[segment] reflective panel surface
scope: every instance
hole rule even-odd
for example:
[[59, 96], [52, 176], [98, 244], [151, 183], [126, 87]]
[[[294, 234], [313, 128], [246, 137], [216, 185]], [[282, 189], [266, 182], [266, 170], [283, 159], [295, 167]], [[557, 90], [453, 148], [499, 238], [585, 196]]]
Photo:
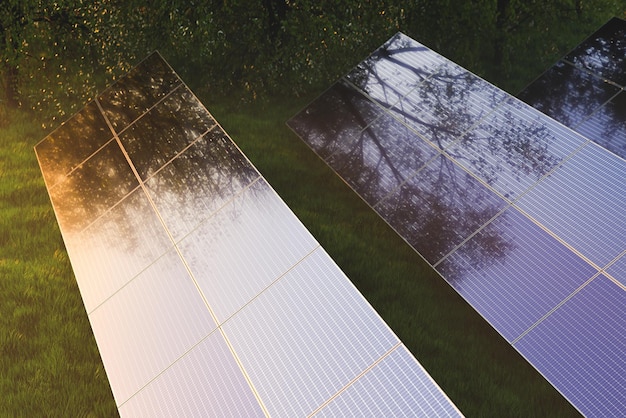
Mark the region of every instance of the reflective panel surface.
[[48, 187], [52, 187], [58, 182], [64, 179], [67, 174], [109, 141], [113, 136], [95, 101], [92, 101], [71, 118], [38, 144], [36, 147], [40, 156], [41, 171]]
[[626, 91], [622, 91], [594, 113], [586, 120], [576, 127], [576, 130], [586, 137], [590, 139], [625, 159], [626, 159]]
[[[515, 348], [540, 370], [547, 379], [556, 384], [560, 391], [586, 416], [622, 416], [624, 411], [624, 394], [626, 393], [624, 352], [626, 354], [626, 317], [623, 310], [626, 305], [626, 292], [601, 274], [561, 306], [551, 315], [516, 343]], [[599, 387], [603, 390], [593, 390], [589, 387]]]
[[50, 196], [55, 208], [55, 212], [61, 228], [70, 231], [79, 231], [95, 220], [139, 185], [137, 180], [116, 141], [112, 140], [97, 153], [82, 163], [62, 180], [49, 189]]
[[[400, 345], [392, 351], [373, 367], [365, 373], [363, 377], [357, 380], [312, 416], [319, 417], [333, 417], [351, 415], [356, 415], [362, 417], [390, 417], [411, 416], [415, 414], [426, 417], [433, 416], [442, 417], [458, 415], [458, 411], [447, 400], [434, 384], [431, 379], [404, 346]], [[399, 373], [402, 377], [402, 385], [392, 384]], [[430, 390], [414, 390], [420, 386], [430, 388]], [[433, 405], [447, 405], [446, 409], [439, 409]]]
[[[401, 343], [306, 229], [169, 66], [156, 52], [35, 147], [120, 415], [132, 417], [179, 416], [303, 416], [315, 412], [350, 385], [354, 384]], [[410, 354], [404, 351], [404, 359], [422, 379], [408, 384], [405, 369], [394, 368], [385, 373], [385, 402], [399, 402], [412, 417], [423, 410], [459, 416], [459, 412]], [[355, 106], [343, 115], [356, 122], [365, 117], [362, 128], [382, 114], [383, 108], [345, 85], [336, 87], [334, 100]], [[338, 120], [319, 131], [320, 138], [347, 125]], [[358, 390], [380, 390], [369, 384]]]
[[384, 115], [354, 137], [344, 141], [337, 141], [337, 146], [334, 153], [327, 158], [328, 164], [358, 193], [362, 196], [372, 205], [385, 198], [388, 193], [403, 184], [407, 179], [421, 168], [430, 160], [439, 155], [436, 149], [429, 144], [407, 127], [389, 115]]
[[87, 312], [89, 313], [166, 252], [174, 244], [168, 239], [164, 228], [150, 204], [143, 190], [137, 189], [78, 234], [67, 236], [65, 240]]
[[567, 244], [571, 246], [600, 267], [605, 266], [626, 248], [626, 213], [623, 203], [626, 199], [626, 165], [625, 161], [593, 143], [589, 143], [575, 155], [515, 204], [556, 234]]
[[618, 18], [612, 18], [609, 22], [593, 34], [566, 56], [565, 59], [572, 63], [613, 82], [623, 87], [626, 87], [626, 21]]
[[183, 153], [164, 167], [154, 176], [144, 184], [175, 240], [179, 240], [239, 193], [260, 175], [220, 128], [216, 127], [197, 141]]
[[397, 34], [351, 71], [346, 77], [350, 82], [377, 102], [385, 107], [391, 106], [438, 70], [443, 64], [452, 64], [446, 59], [401, 33]]
[[159, 417], [170, 417], [174, 416], [203, 418], [208, 417], [261, 417], [265, 416], [257, 400], [254, 396], [220, 331], [215, 331], [203, 340], [119, 408], [120, 416], [132, 418], [140, 416]]
[[109, 380], [118, 406], [124, 402], [217, 327], [215, 322], [210, 319], [206, 305], [176, 251], [171, 250], [158, 259], [133, 280], [123, 287], [91, 313], [89, 317]]
[[486, 226], [436, 267], [439, 273], [510, 342], [518, 337], [574, 291], [597, 273], [595, 269], [515, 209], [510, 208]]
[[222, 326], [265, 404], [271, 416], [307, 416], [323, 404], [342, 388], [364, 371], [398, 343], [398, 339], [380, 319], [348, 280], [322, 249], [318, 248]]
[[422, 170], [385, 198], [374, 207], [384, 219], [415, 249], [431, 264], [435, 264], [451, 250], [501, 211], [506, 206], [504, 201], [449, 159], [441, 155], [432, 161]]
[[345, 80], [340, 80], [312, 104], [305, 112], [301, 112], [290, 121], [292, 128], [302, 136], [309, 138], [317, 153], [324, 159], [335, 152], [338, 147], [342, 147], [344, 142], [348, 142], [371, 122], [383, 113], [379, 107], [353, 88]]
[[199, 286], [205, 295], [220, 323], [226, 320], [291, 268], [319, 245], [288, 208], [263, 179], [259, 179], [236, 196], [179, 243], [180, 247]]
[[624, 90], [626, 86], [626, 20], [613, 18], [520, 93], [519, 97], [529, 104], [579, 132], [588, 138], [620, 156], [626, 159], [626, 94]]
[[180, 84], [180, 80], [158, 53], [153, 53], [132, 70], [124, 77], [118, 81], [98, 97], [98, 101], [104, 111], [105, 116], [118, 134], [129, 124], [134, 121]]
[[[308, 117], [322, 103], [333, 101], [331, 88], [290, 120], [287, 124], [429, 263], [512, 345], [525, 340], [580, 294], [584, 293], [590, 280], [605, 271], [614, 286], [605, 288], [611, 292], [625, 292], [616, 276], [623, 277], [624, 265], [620, 258], [626, 250], [626, 160], [611, 152], [621, 154], [625, 121], [620, 118], [624, 93], [612, 65], [623, 65], [622, 38], [607, 36], [580, 50], [586, 57], [585, 68], [566, 58], [525, 93], [527, 98], [537, 97], [547, 113], [586, 132], [607, 150], [521, 101], [510, 96], [425, 47], [399, 33], [336, 84], [354, 88], [353, 96], [363, 92], [386, 113], [372, 120], [341, 119], [341, 130], [325, 129], [326, 120]], [[593, 410], [597, 416], [609, 415], [617, 408], [614, 397], [605, 406], [602, 393], [615, 391], [608, 379], [593, 384], [556, 374], [548, 379], [581, 411]], [[614, 337], [608, 334], [579, 348], [571, 343], [568, 349], [580, 358], [567, 365], [583, 375], [588, 364], [596, 364], [598, 368], [621, 361], [623, 351], [606, 351], [602, 341]], [[538, 357], [529, 356], [529, 361], [543, 374], [546, 362], [559, 362], [553, 358], [539, 358], [541, 354], [560, 350], [557, 340], [537, 339], [529, 343]], [[601, 73], [611, 78], [607, 81], [589, 69], [613, 59]], [[622, 305], [613, 313], [619, 315], [626, 310], [621, 296], [609, 295]], [[609, 59], [598, 58], [601, 50], [618, 54]], [[332, 403], [327, 406], [339, 414], [343, 407]], [[580, 395], [568, 396], [569, 388], [575, 386]], [[614, 376], [623, 388], [626, 375]], [[323, 141], [315, 134], [324, 129]], [[613, 30], [623, 21], [612, 21]]]
[[607, 273], [608, 273], [615, 279], [619, 282], [626, 287], [626, 251], [607, 269]]
[[214, 120], [188, 89], [178, 88], [134, 123], [120, 135], [120, 139], [140, 175], [144, 180], [204, 133], [215, 124]]

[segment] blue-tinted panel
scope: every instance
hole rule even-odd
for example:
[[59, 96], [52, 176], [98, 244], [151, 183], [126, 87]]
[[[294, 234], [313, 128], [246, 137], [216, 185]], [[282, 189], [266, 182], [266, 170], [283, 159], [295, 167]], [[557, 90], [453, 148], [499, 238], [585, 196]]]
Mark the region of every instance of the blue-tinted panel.
[[64, 179], [49, 190], [57, 218], [63, 231], [69, 233], [79, 231], [94, 221], [116, 203], [138, 186], [138, 182], [116, 141], [113, 140], [73, 171]]
[[454, 417], [462, 416], [432, 379], [415, 360], [405, 347], [401, 345], [352, 384], [314, 415], [316, 417], [329, 417], [348, 416], [371, 417]]
[[200, 287], [219, 321], [224, 321], [319, 245], [288, 208], [263, 179], [259, 179], [179, 243], [179, 247]]
[[182, 154], [168, 164], [158, 173], [146, 182], [146, 187], [173, 237], [178, 241], [230, 200], [245, 187], [260, 175], [220, 128], [216, 127], [195, 143]]
[[511, 98], [500, 106], [474, 129], [469, 132], [459, 141], [447, 148], [445, 152], [508, 199], [513, 200], [553, 169], [568, 155], [584, 143], [586, 139], [541, 114], [518, 100]]
[[570, 127], [575, 127], [619, 91], [618, 87], [608, 83], [601, 78], [579, 69], [563, 61], [559, 61], [539, 78], [519, 94], [519, 98], [554, 119]]
[[259, 417], [264, 416], [259, 404], [219, 331], [216, 331], [209, 336], [121, 406], [119, 410], [121, 416], [131, 418], [143, 416], [148, 417]]
[[381, 108], [344, 81], [339, 81], [318, 98], [304, 111], [300, 113], [288, 122], [289, 126], [299, 135], [306, 139], [307, 144], [319, 155], [324, 159], [348, 142], [372, 121], [382, 114]]
[[376, 205], [375, 209], [392, 227], [430, 263], [434, 264], [472, 233], [498, 213], [506, 205], [503, 200], [446, 157], [439, 156], [387, 198]]
[[577, 127], [576, 130], [585, 136], [618, 155], [626, 160], [626, 92], [622, 91], [608, 103], [596, 111], [592, 116]]
[[437, 269], [447, 281], [509, 341], [514, 340], [598, 271], [516, 210], [511, 207], [438, 265]]
[[158, 102], [181, 83], [178, 77], [158, 53], [153, 53], [121, 79], [99, 96], [98, 100], [111, 124], [118, 133]]
[[612, 264], [607, 270], [607, 273], [611, 275], [615, 279], [625, 286], [626, 286], [626, 252], [621, 255], [619, 259]]
[[492, 111], [501, 102], [508, 96], [503, 91], [461, 68], [453, 64], [446, 64], [433, 76], [421, 84], [398, 103], [391, 108], [392, 113], [403, 122], [427, 139], [437, 148], [442, 149], [465, 132], [481, 119]]
[[626, 408], [624, 393], [626, 393], [626, 363], [623, 358], [626, 351], [626, 316], [623, 311], [626, 304], [626, 292], [613, 282], [601, 275], [589, 284], [515, 344], [516, 348], [586, 416], [604, 417], [613, 416], [622, 416]]
[[122, 133], [119, 138], [142, 179], [146, 179], [210, 128], [215, 125], [215, 121], [202, 105], [185, 86], [181, 86]]
[[401, 33], [398, 33], [348, 74], [346, 78], [376, 101], [385, 107], [391, 106], [404, 96], [416, 86], [437, 71], [439, 67], [450, 62], [438, 54]]
[[113, 135], [95, 102], [92, 101], [70, 119], [35, 146], [41, 169], [48, 187], [52, 186], [62, 180], [66, 174], [76, 167], [107, 142]]
[[401, 184], [432, 158], [438, 154], [434, 148], [407, 127], [390, 116], [384, 115], [349, 141], [337, 141], [337, 146], [334, 153], [328, 159], [328, 164], [372, 206]]
[[125, 401], [213, 330], [217, 325], [211, 320], [206, 306], [183, 264], [175, 251], [171, 250], [144, 271], [91, 313], [89, 317], [116, 402], [118, 406]]
[[528, 213], [597, 265], [603, 267], [626, 248], [626, 214], [623, 203], [626, 198], [626, 165], [623, 160], [593, 143], [589, 144], [530, 192], [519, 200], [517, 205]]
[[173, 245], [143, 191], [138, 188], [118, 204], [80, 233], [75, 235], [65, 235], [65, 241], [87, 313], [91, 311], [164, 253]]
[[371, 365], [396, 344], [398, 340], [323, 250], [319, 248], [260, 295], [222, 326], [226, 335], [272, 416], [304, 416], [311, 413]]
[[622, 86], [626, 86], [626, 21], [616, 18], [612, 18], [611, 20], [577, 47], [565, 57], [565, 59], [591, 72]]

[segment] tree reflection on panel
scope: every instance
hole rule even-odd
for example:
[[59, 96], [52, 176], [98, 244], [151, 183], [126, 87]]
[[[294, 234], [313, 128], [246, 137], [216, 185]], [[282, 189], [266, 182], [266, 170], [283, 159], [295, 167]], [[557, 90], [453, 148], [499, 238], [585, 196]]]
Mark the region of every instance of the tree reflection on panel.
[[[436, 263], [513, 200], [556, 167], [581, 142], [568, 137], [560, 125], [547, 123], [525, 105], [513, 100], [495, 87], [410, 40], [397, 36], [289, 122], [290, 126], [360, 195], [429, 262]], [[483, 234], [484, 242], [475, 245], [477, 258], [503, 257], [509, 245], [495, 234]]]

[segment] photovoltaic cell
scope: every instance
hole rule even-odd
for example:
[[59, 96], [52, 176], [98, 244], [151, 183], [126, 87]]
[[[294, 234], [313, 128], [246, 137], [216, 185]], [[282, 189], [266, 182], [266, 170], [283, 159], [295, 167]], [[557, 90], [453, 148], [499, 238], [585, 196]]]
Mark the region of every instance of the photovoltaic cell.
[[[402, 344], [392, 351], [357, 380], [312, 416], [319, 417], [331, 417], [353, 415], [357, 415], [361, 417], [408, 417], [456, 416], [457, 411], [450, 406], [430, 377]], [[401, 376], [402, 385], [392, 384], [397, 377]], [[426, 387], [430, 390], [415, 390], [419, 387]]]
[[[303, 416], [311, 413], [375, 362], [399, 342], [397, 338], [347, 280], [336, 280], [342, 273], [323, 250], [319, 247], [278, 280], [276, 284], [263, 293], [222, 326], [237, 351], [244, 368], [249, 371], [250, 376], [266, 406], [271, 416]], [[307, 324], [308, 332], [302, 332], [302, 324]]]
[[[309, 415], [361, 378], [400, 344], [397, 338], [191, 92], [156, 52], [35, 147], [119, 412], [124, 416], [280, 416]], [[386, 373], [387, 388], [364, 386], [363, 390], [385, 390], [394, 396], [379, 397], [383, 410], [400, 401], [411, 416], [425, 408], [439, 414], [461, 415], [454, 405], [406, 352], [405, 359], [422, 379], [408, 384], [405, 371], [396, 368]], [[358, 92], [345, 100], [369, 104], [373, 119], [383, 109]]]
[[[623, 369], [623, 349], [608, 349], [602, 344], [623, 339], [624, 290], [618, 277], [602, 288], [597, 284], [610, 281], [603, 273], [623, 277], [623, 255], [626, 248], [626, 220], [624, 212], [626, 161], [555, 120], [503, 92], [402, 34], [398, 34], [337, 83], [364, 92], [387, 112], [364, 126], [368, 119], [353, 116], [368, 105], [351, 108], [352, 120], [346, 120], [333, 145], [333, 130], [326, 130], [322, 146], [314, 134], [326, 122], [308, 116], [330, 99], [328, 91], [287, 122], [290, 127], [489, 322], [522, 353], [533, 352], [527, 359], [582, 412], [605, 416], [624, 409], [623, 400], [611, 394], [624, 387], [624, 374], [606, 371], [611, 377], [588, 383], [583, 379], [571, 379], [567, 373], [554, 373], [546, 364], [553, 361], [555, 368], [572, 369], [571, 376], [599, 375], [621, 362]], [[568, 67], [567, 59], [550, 76], [558, 79], [562, 74], [572, 74], [591, 95], [561, 108], [557, 99], [543, 103], [549, 107], [600, 133], [600, 128], [591, 124], [609, 120], [617, 127], [617, 118], [603, 117], [619, 100], [618, 77], [607, 83], [586, 71], [601, 61], [588, 60], [586, 69]], [[571, 316], [584, 318], [581, 296], [596, 292], [597, 300], [609, 299], [613, 310], [606, 316], [620, 315], [616, 328], [599, 326], [587, 331], [599, 334], [581, 343], [554, 338], [532, 338], [542, 330], [570, 326], [555, 314], [572, 310]], [[541, 354], [564, 351], [579, 357], [565, 365]], [[592, 48], [614, 51], [615, 47], [602, 42]], [[341, 411], [341, 396], [327, 406]], [[580, 327], [593, 327], [594, 323], [581, 319]], [[616, 63], [624, 63], [619, 54], [613, 56]], [[620, 128], [606, 127], [619, 136]], [[613, 36], [616, 46], [625, 44]], [[611, 70], [602, 74], [618, 74]]]
[[624, 357], [626, 350], [626, 317], [623, 312], [626, 301], [626, 292], [604, 276], [600, 275], [517, 342], [514, 346], [550, 381], [587, 416], [622, 416], [626, 408], [626, 383], [624, 379], [626, 368]]
[[626, 287], [626, 253], [624, 253], [606, 270], [610, 275], [619, 282]]
[[597, 271], [540, 227], [512, 207], [501, 215], [475, 235], [437, 266], [437, 271], [510, 342], [512, 342], [593, 276]]
[[626, 21], [618, 18], [613, 18], [527, 87], [519, 94], [519, 98], [620, 156], [626, 159], [626, 110], [625, 106], [626, 70]]
[[75, 275], [82, 279], [78, 281], [86, 311], [89, 313], [124, 285], [136, 276], [172, 247], [172, 242], [168, 238], [162, 225], [143, 191], [138, 188], [78, 234], [65, 234], [65, 241]]
[[590, 143], [518, 201], [516, 205], [532, 216], [597, 265], [602, 268], [626, 248], [626, 214], [623, 203], [626, 198], [626, 164], [624, 160], [593, 143]]
[[221, 333], [215, 331], [154, 379], [151, 383], [122, 405], [119, 410], [121, 416], [126, 417], [148, 416], [153, 417], [167, 417], [176, 416], [204, 418], [208, 416], [223, 417], [263, 417], [264, 413], [249, 387]]

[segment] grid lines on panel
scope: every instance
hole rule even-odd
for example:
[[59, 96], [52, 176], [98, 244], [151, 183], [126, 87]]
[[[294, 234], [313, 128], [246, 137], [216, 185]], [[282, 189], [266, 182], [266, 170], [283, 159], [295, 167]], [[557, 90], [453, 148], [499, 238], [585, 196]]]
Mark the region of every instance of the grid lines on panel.
[[[288, 125], [374, 210], [512, 344], [546, 322], [626, 248], [626, 236], [623, 204], [626, 162], [563, 125], [483, 81], [405, 36], [396, 35], [325, 93], [288, 121]], [[602, 85], [595, 87], [602, 103], [611, 100], [619, 89]], [[349, 119], [324, 120], [324, 107], [337, 107], [335, 114], [351, 114]], [[371, 107], [361, 93], [380, 106], [374, 117], [360, 112]], [[338, 86], [355, 89], [353, 93], [343, 92], [341, 97], [358, 97], [358, 101], [344, 101], [336, 95]], [[402, 63], [389, 61], [388, 56], [407, 54]], [[583, 385], [590, 396], [605, 389]], [[550, 380], [558, 389], [567, 382]], [[621, 265], [616, 262], [613, 271], [621, 273]], [[541, 371], [541, 363], [530, 361]], [[588, 350], [584, 355], [600, 355]], [[596, 86], [593, 76], [588, 85]]]
[[[156, 52], [90, 103], [71, 120], [35, 147], [36, 151], [119, 411], [124, 416], [260, 416], [294, 410], [309, 411], [374, 365], [398, 341], [396, 337], [183, 82]], [[434, 410], [457, 410], [431, 379], [407, 389], [398, 370], [389, 383], [400, 387], [395, 396], [415, 397], [423, 390], [440, 396], [420, 398], [419, 408], [432, 401]], [[253, 331], [264, 337], [274, 332], [277, 339], [288, 329], [289, 344], [267, 343], [265, 357], [246, 349], [255, 343], [245, 326], [247, 320], [255, 324]], [[269, 386], [266, 376], [278, 373], [282, 379]], [[300, 386], [286, 387], [284, 381], [301, 382]]]

